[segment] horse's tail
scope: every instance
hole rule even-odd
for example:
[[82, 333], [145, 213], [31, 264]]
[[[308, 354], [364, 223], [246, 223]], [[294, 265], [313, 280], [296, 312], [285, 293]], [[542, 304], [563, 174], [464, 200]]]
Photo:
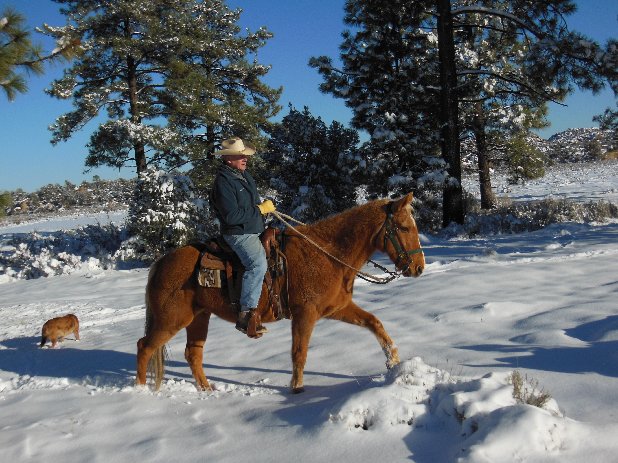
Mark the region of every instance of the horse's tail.
[[[165, 366], [165, 361], [168, 356], [166, 345], [163, 345], [155, 349], [148, 363], [147, 370], [147, 376], [154, 381], [155, 390], [159, 390], [162, 381], [164, 376]], [[153, 325], [154, 319], [152, 311], [149, 302], [150, 281], [157, 270], [158, 260], [152, 267], [149, 274], [145, 302], [146, 309], [145, 336], [149, 335]]]
[[148, 366], [148, 374], [154, 381], [154, 386], [155, 392], [159, 390], [164, 376], [165, 368], [165, 361], [168, 355], [166, 345], [163, 345], [155, 350], [152, 356], [149, 361]]
[[41, 340], [40, 347], [42, 347], [46, 344], [47, 340], [48, 340], [46, 336], [42, 335]]

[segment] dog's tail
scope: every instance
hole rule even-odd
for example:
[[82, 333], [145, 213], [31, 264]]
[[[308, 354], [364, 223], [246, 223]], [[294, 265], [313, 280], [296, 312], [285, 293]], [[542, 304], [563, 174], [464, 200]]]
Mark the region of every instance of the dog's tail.
[[42, 335], [41, 340], [40, 347], [43, 347], [46, 343], [48, 339], [46, 336]]

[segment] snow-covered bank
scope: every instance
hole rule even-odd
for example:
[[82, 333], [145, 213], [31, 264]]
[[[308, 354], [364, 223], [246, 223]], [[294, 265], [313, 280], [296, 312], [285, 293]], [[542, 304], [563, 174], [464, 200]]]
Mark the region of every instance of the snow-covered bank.
[[69, 213], [65, 215], [31, 218], [26, 217], [24, 218], [20, 217], [21, 221], [18, 223], [0, 223], [0, 235], [13, 233], [46, 232], [73, 229], [82, 226], [97, 224], [104, 225], [114, 224], [121, 225], [126, 220], [127, 210], [120, 211], [91, 213], [87, 214]]
[[[511, 185], [507, 182], [507, 175], [496, 172], [492, 178], [492, 184], [498, 197], [507, 198], [513, 201], [524, 201], [550, 198], [575, 200], [585, 202], [599, 200], [618, 203], [618, 160], [613, 160], [588, 163], [557, 164], [548, 168], [544, 177], [526, 182], [525, 184]], [[467, 174], [464, 180], [464, 187], [478, 197], [478, 175]]]
[[126, 211], [80, 215], [57, 216], [46, 219], [11, 225], [0, 226], [0, 284], [22, 279], [28, 279], [73, 273], [79, 273], [88, 275], [95, 274], [102, 269], [112, 268], [115, 264], [117, 253], [121, 245]]

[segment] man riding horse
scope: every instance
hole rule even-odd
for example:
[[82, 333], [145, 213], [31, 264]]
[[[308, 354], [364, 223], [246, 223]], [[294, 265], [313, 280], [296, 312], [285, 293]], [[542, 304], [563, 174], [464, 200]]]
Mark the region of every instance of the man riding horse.
[[[223, 163], [218, 170], [212, 191], [213, 204], [221, 226], [221, 232], [224, 240], [238, 256], [244, 267], [236, 327], [240, 332], [247, 333], [249, 324], [259, 303], [264, 276], [267, 270], [267, 258], [259, 236], [265, 229], [264, 215], [276, 210], [271, 200], [260, 201], [255, 181], [247, 169], [247, 158], [256, 153], [254, 145], [235, 137], [222, 142], [222, 149], [214, 153], [222, 157]], [[256, 334], [261, 335], [268, 330], [260, 324], [256, 329]]]
[[[385, 283], [399, 276], [418, 277], [424, 272], [425, 260], [412, 208], [413, 193], [409, 193], [398, 199], [377, 199], [307, 225], [289, 226], [281, 233], [284, 245], [280, 251], [285, 259], [285, 293], [288, 312], [285, 317], [291, 320], [292, 393], [304, 391], [304, 372], [311, 335], [319, 319], [327, 318], [363, 327], [375, 336], [386, 358], [387, 369], [400, 363], [398, 349], [377, 317], [361, 308], [352, 299], [356, 276], [378, 283]], [[145, 298], [146, 312], [145, 335], [137, 341], [136, 385], [146, 385], [148, 371], [152, 374], [155, 389], [159, 389], [164, 376], [165, 346], [182, 328], [186, 330], [187, 340], [184, 354], [199, 390], [212, 390], [203, 368], [203, 356], [211, 315], [236, 323], [239, 329], [255, 336], [260, 320], [266, 323], [280, 320], [274, 310], [268, 310], [268, 299], [251, 289], [258, 281], [264, 294], [268, 294], [268, 284], [261, 285], [264, 277], [263, 264], [245, 263], [246, 268], [258, 268], [253, 275], [253, 282], [243, 283], [240, 305], [230, 296], [229, 287], [202, 285], [198, 275], [206, 244], [194, 243], [170, 251], [153, 263], [149, 272]], [[265, 253], [257, 237], [264, 227], [263, 215], [272, 211], [280, 221], [284, 215], [276, 212], [271, 201], [260, 202], [253, 179], [245, 170], [247, 157], [255, 153], [254, 147], [238, 138], [223, 141], [222, 155], [224, 162], [216, 181], [213, 201], [220, 216], [225, 241], [231, 243], [253, 241], [253, 260], [262, 259]], [[392, 272], [380, 266], [389, 275], [386, 279], [360, 270], [371, 258], [377, 252], [386, 254], [397, 270]], [[241, 245], [235, 247], [242, 258], [243, 249]]]

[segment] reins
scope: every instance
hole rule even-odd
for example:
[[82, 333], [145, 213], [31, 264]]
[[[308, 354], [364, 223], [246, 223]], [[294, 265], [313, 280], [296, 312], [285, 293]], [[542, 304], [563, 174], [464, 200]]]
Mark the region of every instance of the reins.
[[348, 264], [337, 257], [331, 254], [322, 247], [316, 243], [310, 238], [296, 229], [288, 220], [292, 221], [300, 225], [306, 225], [306, 224], [286, 214], [277, 211], [273, 211], [272, 214], [279, 220], [319, 250], [334, 260], [348, 268], [354, 270], [360, 278], [371, 283], [382, 284], [386, 284], [401, 276], [401, 272], [393, 272], [369, 258], [368, 262], [389, 275], [388, 277], [382, 277], [364, 272]]

